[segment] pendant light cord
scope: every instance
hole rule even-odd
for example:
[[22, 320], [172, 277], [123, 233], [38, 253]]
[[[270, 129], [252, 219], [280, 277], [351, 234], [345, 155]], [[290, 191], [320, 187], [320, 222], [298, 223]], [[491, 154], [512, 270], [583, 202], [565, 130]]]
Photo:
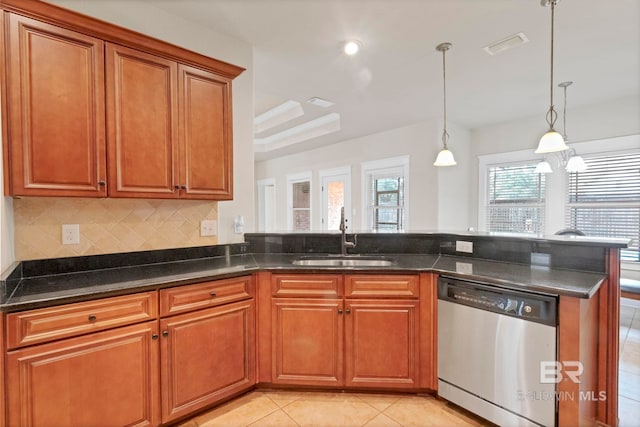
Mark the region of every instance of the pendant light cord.
[[566, 125], [566, 119], [567, 99], [567, 86], [569, 86], [565, 84], [564, 86], [563, 84], [564, 96], [563, 117], [563, 136], [565, 140], [567, 140]]
[[443, 58], [443, 100], [444, 122], [442, 140], [445, 150], [448, 149], [447, 143], [449, 136], [446, 125], [447, 121], [446, 95], [446, 71], [445, 56], [447, 48], [442, 50]]
[[551, 14], [551, 33], [550, 66], [550, 106], [547, 115], [546, 119], [549, 126], [552, 130], [557, 120], [557, 113], [554, 108], [553, 97], [553, 92], [554, 84], [553, 86], [554, 56], [554, 20], [556, 0], [550, 0]]

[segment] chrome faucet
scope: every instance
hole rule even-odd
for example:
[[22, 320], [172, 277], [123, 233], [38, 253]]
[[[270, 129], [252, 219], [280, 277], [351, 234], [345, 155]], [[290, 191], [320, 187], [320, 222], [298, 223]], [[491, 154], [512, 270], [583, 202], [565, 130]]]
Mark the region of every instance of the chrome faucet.
[[357, 235], [354, 234], [354, 242], [347, 241], [346, 236], [346, 231], [347, 227], [346, 224], [347, 220], [345, 218], [344, 207], [341, 207], [341, 213], [340, 224], [339, 228], [341, 232], [341, 252], [342, 256], [347, 256], [347, 248], [355, 248], [357, 244]]

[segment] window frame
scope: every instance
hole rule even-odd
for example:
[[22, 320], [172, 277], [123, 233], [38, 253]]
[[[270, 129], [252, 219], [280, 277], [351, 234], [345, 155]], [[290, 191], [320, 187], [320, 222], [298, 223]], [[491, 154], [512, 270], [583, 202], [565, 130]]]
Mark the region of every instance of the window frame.
[[376, 230], [372, 222], [373, 214], [371, 210], [373, 206], [372, 181], [373, 177], [381, 177], [385, 175], [397, 175], [403, 177], [403, 187], [402, 224], [402, 228], [398, 231], [402, 232], [410, 228], [410, 158], [408, 155], [365, 162], [361, 162], [361, 220], [362, 228], [376, 232], [383, 232], [386, 230]]
[[[290, 231], [304, 232], [305, 231], [309, 232], [313, 230], [313, 187], [312, 172], [309, 171], [299, 173], [286, 175], [287, 189], [287, 229]], [[309, 230], [294, 230], [293, 223], [293, 185], [297, 183], [308, 182], [309, 182]]]

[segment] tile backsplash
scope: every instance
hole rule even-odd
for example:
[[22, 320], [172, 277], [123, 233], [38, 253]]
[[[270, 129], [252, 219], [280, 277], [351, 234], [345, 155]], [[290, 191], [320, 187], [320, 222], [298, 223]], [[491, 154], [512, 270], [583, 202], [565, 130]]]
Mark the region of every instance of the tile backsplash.
[[[217, 202], [192, 200], [103, 199], [67, 198], [23, 198], [14, 200], [15, 247], [16, 260], [26, 260], [173, 248], [213, 245], [217, 243], [217, 236], [200, 237], [200, 221], [204, 219], [217, 219]], [[62, 245], [61, 224], [80, 224], [80, 244], [70, 245]]]

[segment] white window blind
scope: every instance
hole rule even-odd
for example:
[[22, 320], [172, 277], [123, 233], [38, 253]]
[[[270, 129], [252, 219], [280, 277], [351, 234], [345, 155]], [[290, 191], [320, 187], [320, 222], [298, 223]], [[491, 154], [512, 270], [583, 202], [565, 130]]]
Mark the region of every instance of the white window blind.
[[487, 230], [495, 232], [536, 233], [544, 233], [545, 211], [545, 175], [535, 172], [536, 163], [520, 163], [518, 164], [510, 164], [492, 165], [488, 167], [487, 180]]
[[605, 155], [584, 158], [588, 168], [585, 172], [570, 173], [568, 183], [568, 203], [566, 209], [566, 223], [568, 227], [580, 230], [588, 236], [601, 237], [614, 237], [631, 239], [630, 249], [621, 251], [621, 258], [625, 261], [640, 261], [639, 241], [640, 237], [640, 153], [629, 153], [631, 154]]

